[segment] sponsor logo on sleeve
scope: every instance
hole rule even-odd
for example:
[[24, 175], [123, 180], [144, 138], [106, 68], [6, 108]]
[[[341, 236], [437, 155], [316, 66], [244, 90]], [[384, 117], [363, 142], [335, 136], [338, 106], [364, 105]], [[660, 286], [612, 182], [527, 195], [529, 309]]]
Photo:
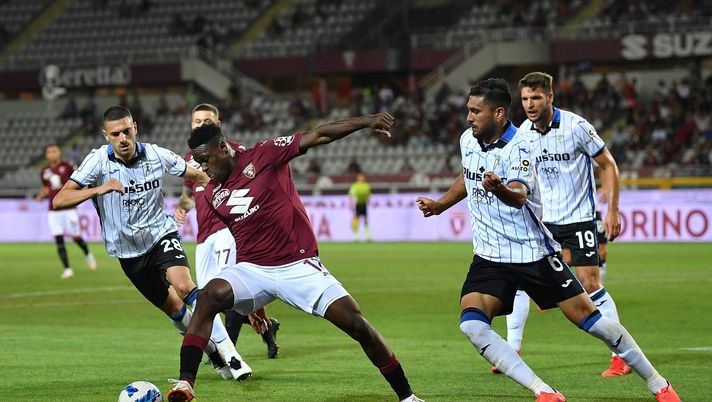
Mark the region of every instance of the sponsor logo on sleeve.
[[294, 134], [290, 136], [286, 136], [280, 137], [275, 138], [274, 141], [275, 146], [281, 147], [285, 147], [289, 145], [293, 142], [294, 138]]

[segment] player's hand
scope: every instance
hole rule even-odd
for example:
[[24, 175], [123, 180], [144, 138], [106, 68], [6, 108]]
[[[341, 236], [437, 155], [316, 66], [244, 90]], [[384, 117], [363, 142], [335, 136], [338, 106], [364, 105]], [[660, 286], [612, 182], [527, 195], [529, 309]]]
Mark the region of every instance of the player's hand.
[[369, 120], [370, 120], [368, 126], [377, 134], [389, 138], [391, 137], [390, 129], [391, 129], [395, 122], [395, 118], [388, 113], [384, 112], [368, 116]]
[[183, 208], [179, 206], [177, 206], [175, 210], [173, 215], [177, 225], [181, 225], [187, 222], [187, 211]]
[[264, 308], [260, 308], [260, 309], [248, 315], [248, 318], [252, 327], [254, 331], [260, 335], [266, 333], [270, 326], [270, 322], [267, 318]]
[[125, 192], [123, 184], [118, 180], [113, 178], [108, 181], [97, 188], [97, 195], [104, 195], [111, 192], [118, 192], [123, 195]]
[[621, 222], [620, 213], [617, 211], [612, 211], [608, 210], [606, 214], [604, 221], [605, 228], [605, 232], [608, 236], [608, 240], [612, 242], [619, 236], [621, 229]]
[[494, 194], [500, 193], [503, 188], [506, 187], [500, 177], [493, 172], [489, 171], [484, 173], [483, 179], [482, 184], [483, 182], [483, 188], [488, 191]]
[[438, 215], [442, 212], [439, 207], [439, 203], [432, 199], [425, 197], [418, 197], [416, 200], [419, 210], [422, 211], [424, 217], [429, 217], [434, 215]]

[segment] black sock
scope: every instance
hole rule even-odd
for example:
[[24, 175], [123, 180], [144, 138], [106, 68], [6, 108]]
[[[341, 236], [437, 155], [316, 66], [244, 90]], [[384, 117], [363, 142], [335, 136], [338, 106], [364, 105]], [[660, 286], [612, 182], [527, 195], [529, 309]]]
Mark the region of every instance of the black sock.
[[88, 247], [86, 243], [83, 238], [79, 237], [73, 239], [76, 244], [81, 248], [85, 255], [88, 255], [89, 253]]
[[242, 326], [246, 318], [246, 317], [234, 310], [226, 310], [225, 313], [225, 325], [228, 335], [235, 346], [237, 341], [237, 340], [241, 331]]
[[207, 344], [207, 340], [198, 336], [191, 334], [187, 334], [184, 338], [181, 349], [180, 356], [180, 379], [188, 381], [192, 385], [194, 384], [204, 349]]
[[69, 268], [69, 264], [63, 236], [59, 235], [61, 236], [55, 236], [55, 240], [59, 256], [65, 269]]
[[401, 400], [406, 398], [413, 394], [413, 392], [406, 377], [403, 369], [394, 354], [388, 361], [381, 364], [376, 365], [386, 380], [388, 381], [392, 388]]

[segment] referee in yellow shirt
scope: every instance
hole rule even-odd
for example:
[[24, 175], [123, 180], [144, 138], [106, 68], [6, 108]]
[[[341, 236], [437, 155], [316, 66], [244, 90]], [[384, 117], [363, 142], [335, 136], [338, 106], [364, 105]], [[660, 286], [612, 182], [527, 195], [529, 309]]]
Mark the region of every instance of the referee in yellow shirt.
[[350, 186], [349, 195], [355, 206], [355, 213], [352, 220], [352, 228], [354, 235], [354, 241], [359, 241], [359, 218], [362, 217], [364, 224], [366, 241], [371, 241], [371, 236], [368, 223], [367, 212], [368, 201], [371, 194], [371, 187], [367, 182], [364, 174], [358, 174], [355, 182]]

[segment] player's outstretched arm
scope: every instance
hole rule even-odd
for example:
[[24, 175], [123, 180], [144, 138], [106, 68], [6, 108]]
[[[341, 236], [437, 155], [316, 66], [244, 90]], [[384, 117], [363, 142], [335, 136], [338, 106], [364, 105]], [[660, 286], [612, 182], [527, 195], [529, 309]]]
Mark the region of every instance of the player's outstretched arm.
[[456, 179], [448, 191], [436, 201], [426, 197], [418, 197], [416, 200], [418, 204], [418, 208], [423, 212], [424, 217], [429, 217], [434, 215], [438, 215], [445, 211], [462, 200], [467, 196], [467, 192], [465, 186], [463, 173], [461, 172]]
[[604, 221], [605, 229], [610, 241], [612, 241], [620, 234], [621, 226], [621, 220], [618, 207], [620, 187], [619, 171], [616, 163], [613, 157], [607, 148], [604, 148], [603, 152], [596, 156], [595, 160], [601, 168], [600, 173], [602, 192], [606, 197], [604, 201], [608, 206]]
[[116, 179], [110, 179], [110, 180], [97, 187], [88, 187], [82, 188], [75, 182], [71, 180], [66, 183], [55, 197], [52, 202], [55, 209], [71, 208], [95, 196], [100, 196], [115, 191], [124, 194], [125, 192], [123, 184]]
[[375, 133], [387, 137], [392, 137], [389, 131], [395, 121], [394, 117], [385, 112], [372, 115], [366, 115], [358, 117], [341, 120], [334, 122], [321, 125], [307, 132], [301, 137], [300, 144], [300, 150], [302, 153], [315, 146], [324, 145], [345, 137], [356, 131], [365, 128], [369, 128], [373, 129]]
[[191, 166], [187, 164], [186, 170], [183, 176], [185, 179], [202, 184], [202, 185], [206, 185], [210, 180], [206, 173]]
[[503, 182], [494, 172], [485, 172], [483, 179], [483, 185], [484, 189], [492, 193], [501, 201], [508, 206], [515, 208], [520, 209], [525, 205], [526, 199], [529, 191], [526, 185], [518, 181], [512, 181], [506, 185]]
[[180, 225], [186, 223], [187, 217], [188, 212], [193, 209], [195, 201], [193, 195], [192, 188], [187, 186], [183, 186], [183, 190], [178, 203], [174, 212], [174, 217], [177, 224]]

